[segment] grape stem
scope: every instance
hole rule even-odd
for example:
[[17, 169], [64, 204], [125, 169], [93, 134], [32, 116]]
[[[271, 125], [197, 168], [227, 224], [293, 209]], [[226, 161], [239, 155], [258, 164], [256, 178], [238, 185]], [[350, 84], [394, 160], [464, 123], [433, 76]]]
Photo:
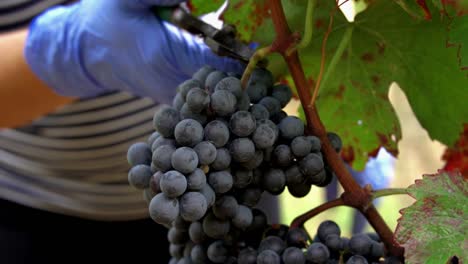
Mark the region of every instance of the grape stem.
[[314, 208], [298, 216], [291, 222], [290, 227], [291, 228], [296, 228], [303, 227], [303, 226], [308, 220], [321, 213], [325, 211], [334, 207], [345, 205], [344, 201], [341, 197], [334, 200], [330, 201], [329, 201]]
[[348, 171], [339, 155], [334, 149], [328, 139], [326, 130], [319, 117], [315, 104], [310, 104], [311, 98], [306, 79], [304, 73], [297, 51], [293, 51], [290, 55], [285, 53], [294, 41], [294, 37], [289, 28], [287, 23], [281, 2], [281, 0], [269, 0], [269, 6], [274, 27], [276, 34], [276, 38], [272, 45], [283, 48], [275, 48], [274, 51], [280, 53], [286, 62], [295, 84], [301, 103], [304, 108], [305, 115], [307, 122], [308, 132], [320, 138], [322, 145], [322, 151], [327, 162], [336, 174], [339, 181], [345, 191], [341, 197], [345, 205], [353, 207], [361, 211], [373, 228], [377, 232], [391, 254], [398, 257], [402, 257], [404, 252], [402, 247], [395, 243], [393, 237], [393, 233], [371, 202], [371, 192], [365, 188], [361, 188]]
[[290, 48], [286, 51], [286, 55], [289, 55], [294, 51], [306, 48], [310, 43], [312, 38], [314, 25], [313, 22], [313, 14], [314, 8], [316, 4], [316, 0], [309, 0], [307, 5], [305, 22], [304, 29], [304, 33], [300, 41], [297, 45]]
[[266, 56], [272, 52], [272, 46], [270, 45], [257, 50], [256, 51], [251, 57], [247, 66], [243, 73], [241, 80], [241, 85], [243, 90], [247, 89], [246, 88], [251, 75], [251, 74], [255, 68], [258, 62], [265, 58]]
[[406, 194], [407, 195], [408, 193], [406, 188], [385, 188], [387, 189], [383, 189], [377, 190], [372, 192], [371, 197], [372, 200], [382, 197], [386, 196], [395, 195], [402, 195]]

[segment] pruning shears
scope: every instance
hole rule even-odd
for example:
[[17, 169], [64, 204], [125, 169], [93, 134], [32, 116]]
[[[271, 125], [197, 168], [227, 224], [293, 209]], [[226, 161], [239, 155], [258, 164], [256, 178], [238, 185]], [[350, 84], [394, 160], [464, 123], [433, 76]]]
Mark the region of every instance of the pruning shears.
[[236, 39], [236, 30], [234, 26], [230, 25], [225, 25], [222, 29], [218, 29], [192, 15], [179, 5], [175, 7], [157, 7], [153, 9], [154, 13], [159, 17], [195, 35], [200, 35], [204, 40], [208, 47], [210, 47], [213, 52], [220, 56], [226, 56], [243, 61], [243, 62], [247, 63], [254, 53], [254, 51], [247, 45]]

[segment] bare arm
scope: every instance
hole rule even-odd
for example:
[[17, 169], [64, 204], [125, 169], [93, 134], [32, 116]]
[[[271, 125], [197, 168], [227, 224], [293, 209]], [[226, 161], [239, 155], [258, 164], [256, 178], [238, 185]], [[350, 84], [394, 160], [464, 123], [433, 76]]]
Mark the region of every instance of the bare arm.
[[23, 53], [23, 51], [27, 35], [27, 30], [23, 29], [7, 33], [0, 34], [0, 50], [2, 54], [2, 58], [0, 61], [0, 128], [10, 127], [14, 127], [26, 124], [34, 119], [50, 112], [61, 106], [71, 102], [73, 98], [59, 96], [50, 89], [40, 80], [35, 76], [26, 63]]

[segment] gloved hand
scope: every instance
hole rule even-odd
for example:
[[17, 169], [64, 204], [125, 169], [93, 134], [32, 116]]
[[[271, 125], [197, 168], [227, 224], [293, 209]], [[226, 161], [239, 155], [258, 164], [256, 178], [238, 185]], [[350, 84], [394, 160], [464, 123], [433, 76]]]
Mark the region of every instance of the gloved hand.
[[156, 17], [150, 10], [150, 6], [163, 6], [179, 4], [182, 0], [83, 0], [70, 6], [57, 7], [47, 11], [34, 20], [31, 26], [25, 49], [25, 57], [32, 70], [46, 83], [58, 93], [65, 96], [82, 97], [91, 97], [105, 92], [119, 90], [142, 96], [148, 96], [159, 102], [169, 103], [176, 92], [175, 89], [178, 84], [187, 79], [199, 68], [207, 64], [223, 71], [241, 72], [243, 66], [236, 61], [215, 55], [201, 40]]

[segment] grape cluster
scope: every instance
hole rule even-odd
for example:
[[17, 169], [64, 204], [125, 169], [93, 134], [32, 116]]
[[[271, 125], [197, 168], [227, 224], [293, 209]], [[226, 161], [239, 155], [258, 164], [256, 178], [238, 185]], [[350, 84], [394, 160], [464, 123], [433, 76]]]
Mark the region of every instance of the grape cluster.
[[[302, 197], [308, 194], [312, 185], [325, 186], [331, 182], [334, 174], [322, 158], [321, 143], [317, 137], [304, 135], [304, 123], [297, 117], [287, 115], [282, 109], [291, 100], [292, 92], [287, 85], [274, 83], [272, 73], [260, 67], [253, 71], [245, 91], [241, 87], [241, 82], [236, 74], [219, 71], [206, 65], [200, 69], [189, 79], [179, 85], [172, 106], [161, 106], [154, 115], [153, 123], [156, 131], [144, 142], [135, 143], [128, 149], [127, 158], [131, 168], [128, 175], [129, 184], [144, 191], [144, 197], [149, 203], [149, 214], [154, 221], [169, 228], [170, 253], [173, 257], [172, 263], [237, 263], [235, 259], [242, 258], [235, 252], [245, 252], [247, 246], [257, 247], [269, 239], [262, 240], [267, 226], [265, 214], [255, 207], [265, 191], [277, 196], [287, 188], [294, 197]], [[281, 252], [267, 250], [256, 258], [258, 263], [275, 263], [269, 261]], [[331, 132], [329, 136], [337, 152], [341, 147], [341, 139]], [[287, 254], [298, 254], [289, 250]]]

